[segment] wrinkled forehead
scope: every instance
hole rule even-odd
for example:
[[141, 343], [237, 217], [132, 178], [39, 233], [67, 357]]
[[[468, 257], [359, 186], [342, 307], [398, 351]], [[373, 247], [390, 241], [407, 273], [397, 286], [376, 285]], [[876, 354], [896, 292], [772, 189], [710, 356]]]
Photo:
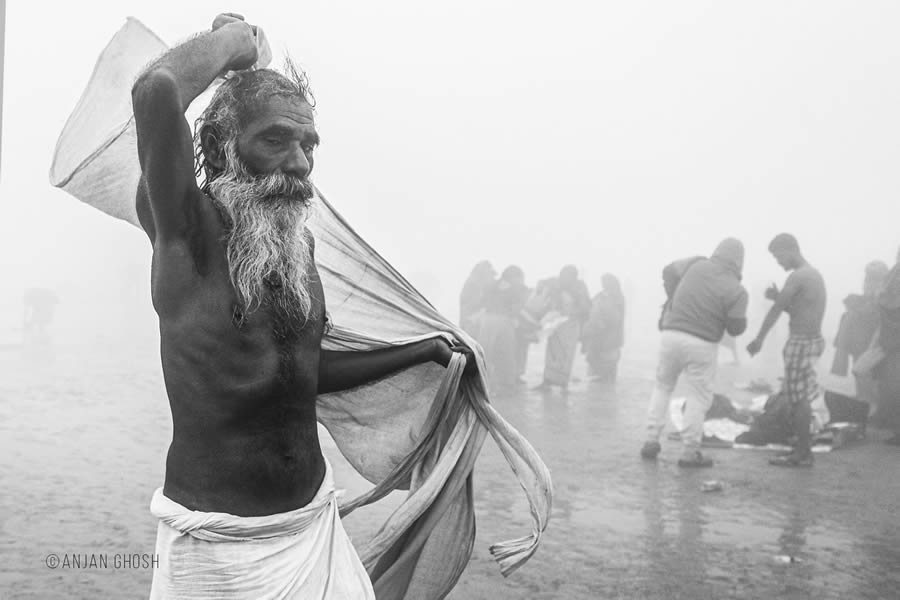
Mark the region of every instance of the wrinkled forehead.
[[301, 95], [275, 94], [258, 97], [252, 102], [247, 104], [243, 112], [240, 116], [240, 125], [243, 130], [250, 131], [260, 128], [264, 128], [274, 124], [281, 124], [287, 127], [292, 127], [308, 129], [315, 128], [315, 116], [313, 108]]

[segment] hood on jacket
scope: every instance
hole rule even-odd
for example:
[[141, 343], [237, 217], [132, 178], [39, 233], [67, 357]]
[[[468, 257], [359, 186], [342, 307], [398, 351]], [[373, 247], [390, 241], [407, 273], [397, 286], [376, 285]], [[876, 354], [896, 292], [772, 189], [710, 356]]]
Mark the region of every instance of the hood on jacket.
[[742, 274], [744, 259], [744, 247], [741, 241], [734, 238], [725, 238], [717, 247], [711, 256], [711, 260], [723, 265], [734, 273], [740, 279]]

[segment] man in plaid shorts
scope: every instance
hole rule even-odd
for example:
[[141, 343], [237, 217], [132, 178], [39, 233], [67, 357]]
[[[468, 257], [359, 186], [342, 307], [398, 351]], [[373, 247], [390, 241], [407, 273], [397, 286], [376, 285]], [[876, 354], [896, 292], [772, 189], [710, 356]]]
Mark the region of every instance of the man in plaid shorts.
[[774, 238], [768, 248], [780, 266], [791, 273], [780, 292], [774, 284], [766, 292], [766, 297], [774, 302], [765, 318], [758, 335], [746, 348], [751, 357], [759, 352], [768, 333], [775, 324], [782, 312], [788, 312], [790, 335], [783, 352], [785, 367], [782, 392], [787, 397], [791, 407], [792, 426], [797, 440], [793, 449], [789, 454], [773, 458], [769, 463], [777, 466], [798, 467], [813, 466], [813, 457], [811, 451], [811, 403], [818, 392], [815, 364], [824, 351], [825, 342], [820, 332], [826, 305], [826, 288], [821, 274], [802, 257], [797, 239], [792, 234], [782, 233]]

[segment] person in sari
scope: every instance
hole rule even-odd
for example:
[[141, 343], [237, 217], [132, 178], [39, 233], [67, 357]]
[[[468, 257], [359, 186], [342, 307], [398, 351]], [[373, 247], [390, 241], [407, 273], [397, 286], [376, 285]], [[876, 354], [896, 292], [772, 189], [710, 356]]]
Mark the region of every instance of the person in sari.
[[477, 336], [484, 350], [488, 369], [488, 380], [491, 390], [498, 394], [508, 393], [515, 387], [519, 374], [519, 369], [517, 348], [518, 342], [518, 316], [524, 305], [528, 292], [525, 282], [524, 272], [517, 266], [510, 266], [505, 269], [498, 280], [486, 291], [484, 305], [484, 312], [479, 324]]
[[460, 327], [475, 337], [478, 329], [478, 322], [484, 310], [485, 293], [495, 283], [496, 272], [490, 261], [484, 260], [476, 264], [463, 286], [460, 296]]
[[862, 294], [849, 294], [844, 301], [845, 311], [841, 318], [834, 344], [836, 350], [831, 370], [834, 375], [847, 376], [850, 360], [856, 361], [869, 347], [878, 328], [880, 319], [878, 298], [889, 272], [889, 267], [883, 261], [873, 261], [866, 266]]
[[[861, 357], [871, 345], [877, 333], [880, 320], [878, 297], [883, 287], [890, 268], [883, 261], [873, 261], [866, 266], [862, 294], [849, 294], [844, 301], [845, 311], [840, 320], [838, 331], [834, 342], [835, 352], [830, 373], [839, 377], [847, 377], [851, 361], [855, 367]], [[858, 423], [864, 429], [867, 423], [871, 407], [877, 406], [879, 394], [878, 385], [871, 372], [855, 374], [856, 393], [854, 397], [827, 392], [825, 398], [832, 421], [846, 421]]]
[[522, 385], [526, 383], [524, 377], [527, 367], [529, 349], [531, 345], [539, 341], [539, 335], [542, 328], [542, 320], [550, 311], [552, 303], [552, 296], [550, 287], [547, 280], [539, 283], [534, 290], [526, 288], [524, 295], [524, 301], [517, 317], [516, 340], [516, 346], [517, 384]]
[[614, 275], [607, 273], [602, 276], [602, 291], [593, 298], [589, 320], [585, 323], [582, 338], [582, 345], [588, 365], [589, 375], [594, 381], [605, 383], [616, 383], [617, 369], [624, 340], [625, 301], [619, 281]]
[[556, 386], [566, 392], [571, 376], [575, 357], [583, 326], [590, 316], [591, 302], [587, 287], [579, 277], [576, 267], [568, 264], [561, 271], [559, 277], [548, 282], [552, 310], [556, 310], [560, 315], [562, 320], [556, 325], [547, 340], [543, 381], [536, 389], [544, 391]]
[[877, 340], [884, 357], [874, 370], [873, 374], [878, 382], [880, 394], [879, 413], [882, 423], [893, 431], [893, 436], [886, 441], [890, 444], [900, 446], [900, 251], [898, 251], [896, 262], [887, 277], [878, 298], [878, 304], [880, 316], [880, 328]]

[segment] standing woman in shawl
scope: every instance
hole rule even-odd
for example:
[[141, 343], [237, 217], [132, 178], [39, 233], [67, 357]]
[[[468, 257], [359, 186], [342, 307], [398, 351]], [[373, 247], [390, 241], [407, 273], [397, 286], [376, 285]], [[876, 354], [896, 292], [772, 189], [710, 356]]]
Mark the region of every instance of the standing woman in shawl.
[[589, 376], [595, 381], [606, 383], [615, 383], [617, 375], [617, 368], [624, 342], [625, 300], [621, 290], [620, 282], [614, 275], [607, 273], [602, 276], [602, 291], [593, 298], [590, 317], [583, 330], [582, 345], [589, 368]]
[[834, 343], [836, 349], [831, 371], [833, 375], [844, 376], [848, 374], [850, 359], [855, 363], [869, 347], [879, 327], [880, 313], [878, 300], [890, 270], [886, 263], [879, 261], [873, 261], [866, 265], [862, 294], [850, 294], [844, 299], [845, 312], [842, 316]]
[[495, 283], [496, 271], [489, 261], [485, 260], [476, 264], [463, 286], [460, 296], [460, 327], [472, 336], [477, 338], [479, 333], [479, 322], [483, 312], [486, 292]]
[[499, 280], [490, 287], [485, 296], [485, 309], [479, 328], [479, 341], [484, 349], [488, 372], [488, 381], [492, 392], [498, 394], [507, 393], [513, 390], [518, 380], [517, 339], [517, 319], [528, 293], [522, 269], [517, 266], [510, 266], [504, 270]]
[[591, 300], [585, 283], [579, 279], [576, 267], [569, 264], [562, 269], [558, 278], [551, 283], [553, 307], [565, 319], [555, 327], [548, 338], [547, 343], [543, 381], [535, 390], [542, 391], [548, 390], [553, 386], [559, 387], [565, 392], [568, 388], [578, 344], [584, 323], [588, 320], [591, 309]]
[[878, 301], [880, 314], [880, 330], [878, 342], [885, 356], [874, 372], [875, 376], [879, 383], [880, 397], [880, 415], [884, 422], [895, 434], [886, 441], [892, 445], [900, 445], [900, 251], [898, 251], [896, 263], [888, 275]]

